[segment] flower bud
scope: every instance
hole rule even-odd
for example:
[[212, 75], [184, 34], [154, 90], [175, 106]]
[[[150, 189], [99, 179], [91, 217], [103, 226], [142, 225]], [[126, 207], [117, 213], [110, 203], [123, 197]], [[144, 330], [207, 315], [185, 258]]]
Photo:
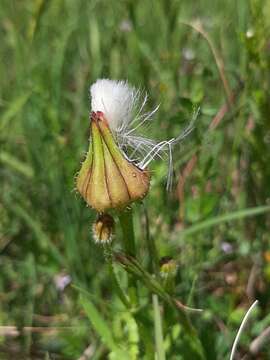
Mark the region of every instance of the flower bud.
[[101, 214], [103, 215], [99, 215], [97, 219], [93, 225], [93, 235], [96, 242], [97, 243], [105, 244], [106, 243], [110, 243], [112, 240], [112, 238], [114, 230], [114, 219], [108, 214]]
[[142, 170], [128, 160], [116, 143], [103, 112], [98, 111], [91, 113], [91, 139], [88, 152], [77, 177], [77, 187], [81, 195], [89, 205], [101, 213], [109, 209], [122, 209], [134, 201], [141, 199], [145, 196], [149, 189], [150, 177], [148, 170]]
[[168, 293], [173, 294], [175, 290], [175, 278], [177, 273], [178, 265], [176, 261], [167, 255], [166, 257], [163, 257], [160, 261], [160, 275], [162, 279], [162, 284]]
[[164, 257], [160, 260], [160, 274], [162, 278], [166, 278], [170, 277], [174, 278], [175, 277], [177, 272], [178, 266], [175, 260], [168, 256]]

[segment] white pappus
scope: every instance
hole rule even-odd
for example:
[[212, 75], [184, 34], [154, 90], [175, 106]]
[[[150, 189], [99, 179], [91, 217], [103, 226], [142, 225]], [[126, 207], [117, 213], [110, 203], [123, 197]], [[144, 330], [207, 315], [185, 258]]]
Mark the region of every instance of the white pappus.
[[139, 129], [148, 122], [158, 110], [159, 105], [151, 111], [144, 113], [143, 111], [147, 101], [148, 96], [137, 89], [129, 85], [127, 81], [118, 81], [106, 79], [99, 79], [90, 87], [91, 107], [92, 111], [102, 111], [104, 114], [120, 148], [129, 161], [133, 162], [141, 169], [145, 169], [155, 157], [163, 158], [167, 155], [168, 163], [167, 189], [171, 189], [173, 168], [172, 154], [173, 146], [185, 138], [193, 129], [194, 123], [197, 117], [199, 109], [197, 110], [188, 126], [178, 137], [165, 140], [159, 142], [139, 134]]

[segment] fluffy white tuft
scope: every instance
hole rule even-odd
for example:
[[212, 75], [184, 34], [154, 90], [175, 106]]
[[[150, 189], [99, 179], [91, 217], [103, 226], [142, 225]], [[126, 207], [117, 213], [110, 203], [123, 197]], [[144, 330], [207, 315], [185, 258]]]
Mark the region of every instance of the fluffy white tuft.
[[139, 96], [139, 92], [134, 88], [128, 85], [127, 81], [117, 81], [106, 79], [99, 79], [92, 85], [90, 89], [91, 101], [91, 105], [92, 111], [102, 111], [105, 115], [109, 123], [111, 129], [116, 132], [119, 132], [126, 128], [132, 120]]
[[199, 113], [199, 108], [195, 113], [189, 125], [178, 137], [167, 140], [159, 141], [137, 134], [138, 129], [144, 127], [147, 121], [150, 121], [160, 106], [158, 106], [149, 112], [143, 113], [144, 107], [147, 101], [147, 93], [143, 96], [141, 92], [135, 88], [131, 86], [125, 81], [118, 81], [106, 79], [99, 79], [90, 87], [91, 103], [91, 107], [92, 111], [102, 111], [105, 115], [111, 129], [116, 137], [117, 142], [123, 153], [128, 159], [136, 164], [139, 168], [144, 169], [149, 165], [152, 160], [158, 157], [163, 160], [167, 157], [168, 161], [167, 190], [171, 188], [172, 183], [173, 167], [172, 154], [174, 146], [179, 143], [193, 130], [195, 122]]

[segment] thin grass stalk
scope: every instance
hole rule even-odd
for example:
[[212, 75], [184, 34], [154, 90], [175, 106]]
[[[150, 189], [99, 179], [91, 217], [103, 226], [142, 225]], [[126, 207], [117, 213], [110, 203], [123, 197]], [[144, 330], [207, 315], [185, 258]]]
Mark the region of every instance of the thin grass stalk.
[[166, 360], [166, 357], [164, 347], [163, 329], [162, 324], [162, 319], [159, 306], [158, 296], [155, 294], [153, 294], [152, 297], [153, 306], [154, 310], [154, 317], [155, 337], [156, 350], [157, 356], [157, 360]]
[[258, 305], [258, 300], [255, 300], [248, 310], [243, 319], [233, 344], [230, 356], [230, 360], [233, 360], [235, 355], [238, 343], [241, 335], [244, 330], [245, 327], [250, 315], [255, 307]]
[[[135, 256], [136, 256], [136, 248], [134, 231], [133, 220], [133, 214], [131, 208], [130, 210], [119, 213], [119, 217], [120, 223], [122, 229], [123, 237], [123, 247], [125, 251], [128, 255]], [[137, 283], [136, 279], [132, 276], [128, 276], [128, 291], [130, 299], [131, 304], [135, 307], [137, 306], [138, 302], [138, 296]]]
[[[164, 348], [164, 340], [163, 333], [162, 318], [160, 310], [158, 297], [156, 294], [152, 294], [152, 301], [154, 312], [154, 317], [155, 339], [155, 343], [157, 358], [157, 360], [166, 360], [166, 356]], [[149, 222], [149, 218], [146, 206], [144, 205], [145, 228], [146, 234], [146, 240], [149, 256], [150, 263], [149, 264], [150, 271], [154, 273], [157, 278], [159, 278], [159, 261], [158, 254], [154, 240], [150, 234]]]
[[149, 218], [147, 209], [145, 205], [145, 203], [143, 209], [144, 209], [145, 225], [145, 234], [146, 242], [148, 250], [149, 258], [150, 263], [149, 264], [150, 271], [154, 273], [156, 277], [159, 277], [159, 261], [158, 254], [155, 243], [153, 239], [150, 234], [149, 222]]

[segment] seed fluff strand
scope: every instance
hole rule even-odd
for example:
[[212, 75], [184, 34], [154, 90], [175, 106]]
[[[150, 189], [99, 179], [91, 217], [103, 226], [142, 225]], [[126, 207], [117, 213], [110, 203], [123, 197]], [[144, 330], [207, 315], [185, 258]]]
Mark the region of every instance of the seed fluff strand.
[[104, 112], [110, 127], [116, 138], [118, 145], [127, 159], [132, 162], [141, 169], [144, 169], [157, 157], [163, 160], [167, 159], [168, 165], [166, 189], [171, 189], [173, 176], [173, 149], [175, 145], [181, 143], [190, 133], [194, 129], [194, 125], [199, 113], [199, 109], [195, 111], [189, 125], [179, 136], [167, 140], [157, 141], [138, 134], [138, 130], [145, 128], [147, 123], [152, 120], [154, 115], [159, 110], [159, 104], [151, 111], [144, 113], [143, 111], [148, 99], [148, 94], [130, 86], [126, 81], [117, 81], [105, 79], [100, 79], [93, 84], [90, 89], [92, 111], [100, 111]]

